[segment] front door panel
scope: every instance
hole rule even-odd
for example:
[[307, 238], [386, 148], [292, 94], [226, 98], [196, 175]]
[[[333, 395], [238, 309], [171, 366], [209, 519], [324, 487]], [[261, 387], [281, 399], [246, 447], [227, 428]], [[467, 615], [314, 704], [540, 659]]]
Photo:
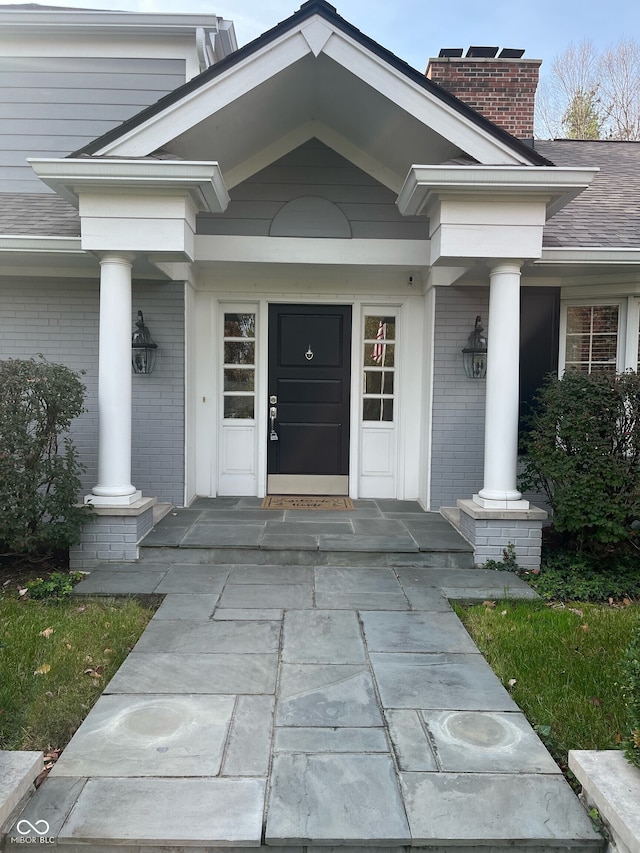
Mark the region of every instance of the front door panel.
[[349, 466], [349, 401], [350, 377], [351, 310], [349, 306], [271, 305], [269, 313], [269, 371], [268, 492], [274, 494], [347, 494]]

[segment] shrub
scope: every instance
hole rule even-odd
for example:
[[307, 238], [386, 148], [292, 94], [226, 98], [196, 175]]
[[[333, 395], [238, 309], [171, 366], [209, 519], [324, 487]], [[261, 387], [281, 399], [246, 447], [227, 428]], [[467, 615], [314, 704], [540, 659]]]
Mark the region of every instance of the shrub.
[[623, 688], [623, 692], [627, 708], [628, 735], [623, 744], [627, 757], [632, 764], [640, 767], [640, 622], [634, 637], [626, 653], [623, 664], [626, 675]]
[[80, 486], [79, 476], [82, 470], [73, 443], [66, 433], [71, 423], [83, 410], [84, 388], [77, 374], [64, 366], [48, 363], [41, 356], [41, 360], [9, 360], [0, 362], [0, 547], [5, 553], [22, 554], [51, 551], [56, 548], [65, 548], [78, 541], [81, 526], [87, 517], [86, 509], [75, 506]]
[[530, 430], [526, 438], [522, 488], [544, 492], [553, 511], [554, 530], [569, 536], [578, 551], [602, 552], [630, 538], [633, 533], [631, 526], [640, 516], [640, 376], [633, 372], [621, 374], [598, 373], [588, 374], [569, 371], [560, 379], [549, 377], [538, 396], [538, 409], [531, 419]]
[[627, 598], [631, 600], [640, 599], [640, 582], [639, 559], [634, 553], [606, 555], [600, 557], [559, 548], [543, 551], [540, 573], [522, 571], [521, 575], [545, 601], [581, 601], [606, 602], [610, 599], [617, 601]]

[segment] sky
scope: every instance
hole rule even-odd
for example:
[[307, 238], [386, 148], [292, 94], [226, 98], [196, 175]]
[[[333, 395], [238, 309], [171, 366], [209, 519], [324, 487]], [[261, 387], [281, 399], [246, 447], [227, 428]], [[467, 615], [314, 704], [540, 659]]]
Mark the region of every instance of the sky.
[[[525, 48], [525, 58], [543, 59], [542, 75], [550, 70], [554, 58], [572, 44], [588, 38], [600, 49], [613, 46], [626, 36], [636, 37], [640, 30], [640, 3], [630, 0], [535, 0], [526, 3], [515, 0], [491, 0], [483, 3], [478, 0], [439, 0], [351, 0], [330, 0], [342, 17], [416, 68], [424, 72], [429, 57], [436, 56], [442, 47], [468, 47], [472, 45]], [[59, 0], [42, 0], [42, 5], [166, 13], [198, 13], [213, 14], [233, 20], [239, 44], [243, 45], [286, 18], [299, 8], [303, 0]], [[0, 5], [12, 5], [6, 0], [0, 0]]]

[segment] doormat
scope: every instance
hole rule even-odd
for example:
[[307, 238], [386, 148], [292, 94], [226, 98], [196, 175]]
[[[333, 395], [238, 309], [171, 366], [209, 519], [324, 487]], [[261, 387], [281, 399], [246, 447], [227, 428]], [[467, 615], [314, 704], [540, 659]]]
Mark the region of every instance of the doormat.
[[326, 497], [320, 496], [282, 496], [275, 495], [265, 497], [261, 505], [262, 509], [288, 510], [353, 510], [354, 506], [352, 500], [347, 497], [331, 496]]

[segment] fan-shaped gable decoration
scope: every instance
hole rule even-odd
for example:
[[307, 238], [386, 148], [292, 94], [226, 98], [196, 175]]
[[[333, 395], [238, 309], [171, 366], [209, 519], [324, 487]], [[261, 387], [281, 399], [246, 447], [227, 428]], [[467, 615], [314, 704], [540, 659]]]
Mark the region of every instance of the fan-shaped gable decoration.
[[273, 219], [269, 234], [273, 237], [309, 237], [342, 238], [348, 239], [352, 237], [351, 226], [343, 211], [335, 204], [324, 198], [316, 196], [303, 196], [289, 202], [280, 209]]

